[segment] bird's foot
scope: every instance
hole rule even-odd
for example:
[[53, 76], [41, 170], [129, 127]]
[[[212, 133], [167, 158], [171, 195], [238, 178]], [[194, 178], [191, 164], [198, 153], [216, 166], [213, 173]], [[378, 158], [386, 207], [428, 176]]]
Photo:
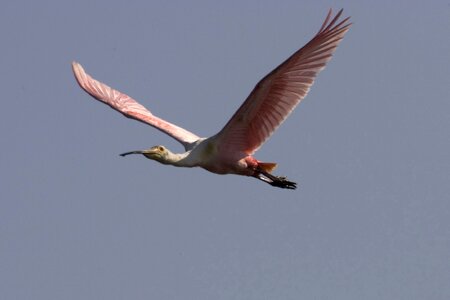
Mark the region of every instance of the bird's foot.
[[289, 181], [288, 181], [286, 177], [282, 176], [275, 176], [269, 173], [259, 173], [258, 176], [254, 176], [261, 180], [273, 186], [281, 188], [290, 189], [296, 189], [297, 185], [297, 183]]
[[272, 180], [269, 184], [276, 187], [288, 189], [296, 189], [297, 187], [297, 183], [290, 181], [286, 180], [286, 177], [281, 177], [273, 176], [276, 178]]

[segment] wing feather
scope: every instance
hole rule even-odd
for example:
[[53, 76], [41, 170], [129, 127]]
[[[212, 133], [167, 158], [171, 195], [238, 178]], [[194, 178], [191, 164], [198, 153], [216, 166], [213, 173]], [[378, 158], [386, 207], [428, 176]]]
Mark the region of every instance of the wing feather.
[[169, 135], [181, 143], [187, 149], [191, 148], [192, 144], [196, 142], [199, 138], [198, 136], [184, 129], [155, 116], [143, 106], [129, 96], [118, 91], [110, 87], [105, 84], [94, 79], [84, 71], [83, 67], [78, 62], [73, 62], [72, 66], [75, 77], [80, 87], [93, 97], [98, 100], [108, 105], [125, 116], [147, 124]]
[[257, 151], [260, 147], [289, 115], [302, 99], [306, 96], [318, 73], [323, 69], [351, 25], [346, 18], [338, 23], [343, 10], [340, 10], [333, 19], [331, 8], [319, 31], [314, 38], [261, 80], [241, 106], [221, 131], [215, 136], [220, 149], [231, 152], [238, 151], [250, 155]]

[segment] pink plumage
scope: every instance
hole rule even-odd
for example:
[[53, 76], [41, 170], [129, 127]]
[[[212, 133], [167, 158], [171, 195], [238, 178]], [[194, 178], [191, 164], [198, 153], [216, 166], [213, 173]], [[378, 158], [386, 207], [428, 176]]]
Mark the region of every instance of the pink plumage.
[[253, 154], [271, 135], [307, 94], [317, 75], [326, 65], [351, 24], [347, 23], [348, 17], [335, 26], [341, 14], [342, 10], [328, 23], [332, 12], [330, 10], [320, 30], [314, 38], [275, 69], [267, 75], [259, 82], [243, 104], [236, 112], [219, 134], [219, 143], [230, 151], [243, 151], [249, 155]]
[[156, 146], [146, 150], [133, 151], [122, 154], [124, 156], [130, 154], [142, 154], [148, 158], [166, 164], [183, 167], [193, 167], [198, 166], [215, 173], [224, 174], [234, 174], [251, 176], [278, 187], [292, 189], [296, 189], [296, 183], [289, 181], [284, 177], [273, 176], [271, 172], [277, 164], [271, 163], [263, 163], [257, 160], [252, 156], [283, 122], [307, 94], [317, 75], [325, 66], [350, 27], [349, 18], [339, 21], [342, 11], [341, 9], [333, 18], [331, 9], [318, 33], [308, 43], [262, 79], [229, 121], [219, 133], [209, 138], [202, 138], [180, 127], [155, 116], [143, 106], [130, 97], [94, 79], [86, 73], [80, 64], [73, 62], [72, 66], [76, 78], [80, 86], [88, 93], [96, 99], [108, 105], [126, 116], [150, 125], [176, 139], [185, 147], [186, 152], [177, 154], [171, 152], [163, 146]]
[[83, 67], [78, 62], [73, 62], [72, 66], [75, 77], [80, 86], [88, 93], [96, 99], [108, 105], [114, 109], [120, 112], [125, 116], [142, 122], [148, 124], [172, 137], [181, 143], [186, 147], [191, 144], [197, 141], [199, 137], [192, 133], [182, 128], [155, 116], [148, 110], [145, 107], [129, 96], [114, 89], [105, 84], [94, 79], [84, 71]]

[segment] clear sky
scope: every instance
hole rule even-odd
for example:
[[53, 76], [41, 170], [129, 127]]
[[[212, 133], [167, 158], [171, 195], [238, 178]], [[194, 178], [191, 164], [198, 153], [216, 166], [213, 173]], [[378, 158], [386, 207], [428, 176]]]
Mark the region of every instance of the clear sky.
[[[0, 11], [0, 73], [2, 92], [0, 179], [0, 299], [293, 299], [450, 299], [450, 1], [124, 1], [43, 1], [6, 1]], [[350, 15], [354, 24], [307, 97], [257, 154], [259, 160], [278, 162], [277, 173], [300, 183], [296, 191], [278, 189], [251, 178], [215, 175], [200, 169], [182, 169], [164, 166], [138, 156], [118, 157], [123, 152], [162, 144], [176, 151], [182, 151], [180, 144], [152, 128], [126, 118], [89, 97], [77, 85], [71, 72], [70, 62], [77, 59], [91, 75], [137, 99], [154, 113], [204, 137], [217, 133], [246, 97], [256, 82], [314, 36], [330, 7]]]

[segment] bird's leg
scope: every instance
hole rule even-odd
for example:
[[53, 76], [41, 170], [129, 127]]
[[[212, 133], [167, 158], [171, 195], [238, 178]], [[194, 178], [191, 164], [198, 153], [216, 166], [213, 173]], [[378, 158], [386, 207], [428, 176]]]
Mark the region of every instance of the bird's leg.
[[260, 170], [258, 170], [255, 175], [254, 177], [258, 178], [258, 179], [276, 187], [288, 189], [296, 189], [297, 185], [295, 182], [293, 182], [286, 180], [286, 177], [278, 176], [273, 175], [267, 172]]

